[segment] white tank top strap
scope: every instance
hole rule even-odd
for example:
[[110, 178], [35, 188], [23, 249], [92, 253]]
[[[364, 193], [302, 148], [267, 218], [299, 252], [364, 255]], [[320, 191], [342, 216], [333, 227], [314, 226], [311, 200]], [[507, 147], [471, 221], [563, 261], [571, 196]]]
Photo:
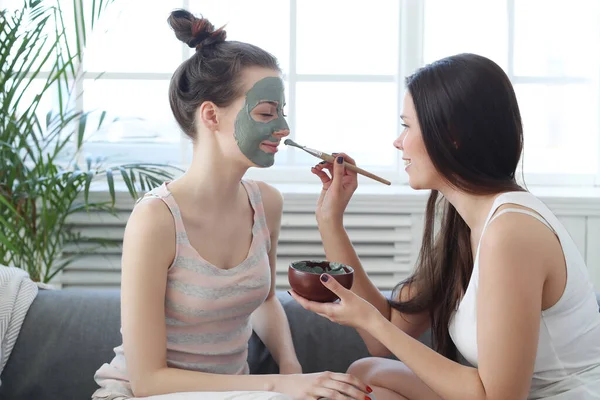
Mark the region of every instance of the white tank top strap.
[[506, 213], [519, 213], [528, 215], [538, 220], [545, 225], [556, 234], [554, 229], [541, 215], [536, 212], [529, 210], [518, 208], [506, 208], [499, 211], [489, 220], [488, 225], [492, 223], [495, 219], [502, 215]]

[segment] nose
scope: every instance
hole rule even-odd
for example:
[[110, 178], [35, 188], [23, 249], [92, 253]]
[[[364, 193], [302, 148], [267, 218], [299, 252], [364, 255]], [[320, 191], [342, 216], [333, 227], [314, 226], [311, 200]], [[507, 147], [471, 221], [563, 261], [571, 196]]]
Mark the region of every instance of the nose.
[[405, 150], [404, 149], [403, 146], [403, 142], [406, 135], [406, 132], [403, 132], [399, 137], [395, 139], [393, 143], [394, 147], [401, 151]]
[[279, 139], [285, 138], [285, 137], [289, 136], [290, 132], [289, 128], [287, 129], [283, 129], [273, 133], [273, 136]]

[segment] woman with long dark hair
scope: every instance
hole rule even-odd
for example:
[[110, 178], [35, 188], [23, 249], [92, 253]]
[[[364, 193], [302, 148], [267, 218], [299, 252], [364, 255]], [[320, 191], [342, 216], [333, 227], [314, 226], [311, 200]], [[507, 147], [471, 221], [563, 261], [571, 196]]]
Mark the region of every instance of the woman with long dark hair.
[[[355, 282], [351, 292], [343, 288], [327, 274], [322, 275], [322, 283], [340, 296], [340, 303], [323, 304], [310, 302], [291, 292], [303, 306], [336, 322], [357, 328], [372, 355], [385, 356], [392, 353], [403, 362], [382, 358], [370, 358], [357, 361], [348, 370], [372, 387], [378, 400], [393, 399], [600, 399], [600, 314], [585, 262], [567, 231], [552, 212], [537, 198], [517, 184], [515, 177], [523, 146], [523, 133], [520, 112], [511, 82], [501, 68], [489, 59], [472, 54], [459, 54], [427, 65], [408, 78], [402, 118], [405, 129], [393, 145], [402, 152], [411, 188], [430, 190], [422, 246], [414, 274], [396, 287], [390, 300], [386, 299], [370, 281], [343, 227], [343, 212], [357, 186], [356, 174], [344, 168], [342, 161], [354, 161], [341, 153], [334, 164], [318, 164], [312, 170], [324, 183], [316, 214], [328, 260], [349, 264], [355, 269]], [[429, 328], [432, 333], [434, 351], [415, 340]], [[457, 362], [459, 352], [472, 366]]]

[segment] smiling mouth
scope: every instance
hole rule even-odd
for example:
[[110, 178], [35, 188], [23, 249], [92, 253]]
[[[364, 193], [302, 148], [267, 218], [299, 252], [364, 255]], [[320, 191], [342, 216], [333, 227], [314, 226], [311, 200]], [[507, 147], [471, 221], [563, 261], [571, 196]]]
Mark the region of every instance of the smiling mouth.
[[412, 163], [413, 162], [409, 159], [403, 159], [405, 168], [411, 165]]

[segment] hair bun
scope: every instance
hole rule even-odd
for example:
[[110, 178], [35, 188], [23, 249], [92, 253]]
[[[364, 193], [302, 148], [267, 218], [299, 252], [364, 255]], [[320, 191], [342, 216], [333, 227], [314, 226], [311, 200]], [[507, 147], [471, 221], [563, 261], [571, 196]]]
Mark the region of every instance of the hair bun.
[[202, 17], [198, 18], [188, 11], [180, 9], [172, 12], [168, 18], [168, 22], [174, 31], [177, 38], [181, 41], [185, 43], [191, 48], [195, 48], [198, 50], [201, 48], [225, 41], [226, 37], [226, 33], [223, 27], [215, 30], [214, 26], [209, 20]]

